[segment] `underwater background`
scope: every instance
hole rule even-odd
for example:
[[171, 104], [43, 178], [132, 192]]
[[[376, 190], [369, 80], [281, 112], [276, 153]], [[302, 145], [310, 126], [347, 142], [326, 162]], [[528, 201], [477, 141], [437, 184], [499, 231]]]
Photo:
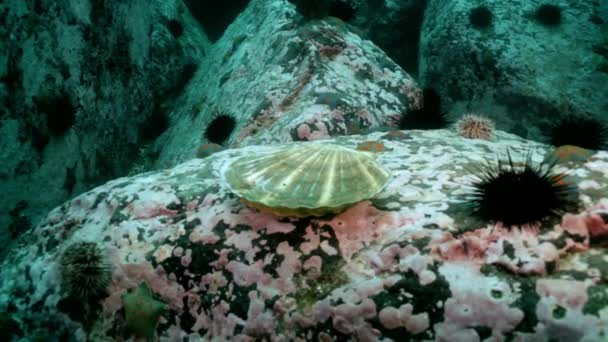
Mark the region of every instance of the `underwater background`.
[[2, 0], [0, 12], [0, 341], [608, 341], [608, 0], [486, 0]]

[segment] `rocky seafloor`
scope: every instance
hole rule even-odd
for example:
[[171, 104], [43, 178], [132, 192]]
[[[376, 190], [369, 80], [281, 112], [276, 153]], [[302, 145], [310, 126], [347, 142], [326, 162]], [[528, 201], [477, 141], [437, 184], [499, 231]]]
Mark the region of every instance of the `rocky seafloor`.
[[[14, 339], [94, 341], [147, 339], [165, 341], [425, 341], [600, 341], [608, 339], [608, 153], [603, 150], [575, 163], [558, 164], [556, 172], [568, 171], [568, 179], [578, 188], [579, 209], [538, 225], [510, 229], [474, 219], [466, 203], [475, 167], [509, 152], [516, 160], [530, 154], [533, 162], [542, 161], [549, 147], [498, 131], [491, 141], [464, 139], [452, 130], [414, 131], [397, 134], [382, 132], [319, 141], [353, 147], [369, 139], [383, 143], [385, 152], [376, 153], [378, 162], [394, 174], [390, 182], [377, 197], [358, 203], [340, 214], [317, 218], [281, 218], [247, 207], [229, 191], [220, 173], [235, 158], [273, 148], [265, 145], [224, 150], [203, 159], [194, 159], [165, 170], [116, 179], [85, 193], [54, 209], [39, 226], [25, 234], [23, 244], [9, 255], [0, 268], [0, 307], [5, 331], [11, 325]], [[72, 299], [61, 279], [59, 259], [67, 246], [79, 241], [93, 241], [106, 250], [111, 261], [111, 281], [103, 297], [92, 304]], [[142, 324], [153, 332], [146, 337], [130, 320], [134, 297], [143, 299], [135, 307], [156, 309], [142, 313]]]

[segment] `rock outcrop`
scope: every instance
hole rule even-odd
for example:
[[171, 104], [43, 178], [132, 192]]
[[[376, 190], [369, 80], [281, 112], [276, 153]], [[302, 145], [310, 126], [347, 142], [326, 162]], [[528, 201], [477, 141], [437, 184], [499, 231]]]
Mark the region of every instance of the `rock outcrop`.
[[201, 70], [190, 83], [184, 95], [171, 113], [172, 125], [156, 143], [161, 153], [157, 166], [169, 167], [193, 157], [201, 144], [206, 143], [202, 134], [217, 112], [229, 112], [236, 118], [237, 124], [234, 132], [226, 144], [232, 146], [243, 146], [254, 143], [311, 140], [333, 136], [354, 134], [389, 126], [391, 118], [408, 110], [420, 103], [420, 91], [414, 80], [370, 41], [362, 38], [339, 19], [306, 21], [287, 0], [253, 1], [226, 31], [201, 64]]
[[194, 73], [209, 43], [181, 1], [37, 1], [7, 0], [0, 4], [0, 186], [0, 240], [7, 241], [36, 224], [50, 209], [71, 197], [115, 177], [126, 174], [135, 161], [141, 147], [157, 138], [168, 125], [166, 111]]
[[[30, 339], [69, 336], [76, 340], [126, 337], [153, 329], [159, 340], [245, 340], [254, 339], [285, 340], [425, 340], [478, 341], [492, 336], [500, 340], [516, 336], [529, 342], [541, 339], [572, 340], [600, 340], [606, 333], [608, 263], [603, 257], [608, 230], [608, 152], [598, 152], [579, 162], [560, 165], [558, 172], [566, 170], [580, 192], [580, 210], [535, 227], [511, 229], [473, 220], [465, 203], [473, 177], [468, 171], [509, 148], [516, 162], [530, 151], [533, 162], [541, 162], [547, 147], [498, 131], [492, 141], [464, 139], [449, 129], [341, 137], [325, 142], [354, 147], [367, 140], [382, 142], [385, 152], [376, 152], [379, 163], [394, 173], [391, 182], [378, 196], [359, 203], [337, 215], [318, 218], [282, 218], [252, 210], [227, 190], [220, 173], [235, 158], [254, 154], [269, 147], [255, 146], [220, 151], [204, 159], [194, 159], [166, 170], [117, 179], [81, 195], [52, 211], [39, 227], [27, 234], [28, 244], [13, 252], [0, 268], [0, 310], [9, 312], [13, 320], [21, 323], [23, 335]], [[94, 241], [107, 250], [112, 262], [112, 282], [106, 296], [91, 304], [71, 300], [58, 273], [58, 261], [65, 248], [76, 241]], [[139, 295], [143, 286], [146, 300], [156, 306], [155, 316], [145, 315], [146, 329], [134, 328], [132, 312], [128, 323], [124, 307], [127, 292]]]
[[606, 27], [608, 20], [608, 9], [605, 2], [588, 0], [575, 2], [534, 0], [522, 2], [492, 1], [467, 1], [429, 0], [420, 38], [420, 72], [418, 81], [426, 87], [436, 88], [442, 94], [446, 106], [452, 114], [459, 116], [466, 112], [473, 112], [485, 115], [495, 120], [499, 128], [536, 141], [544, 139], [550, 125], [570, 114], [586, 114], [608, 123], [608, 62], [608, 44]]

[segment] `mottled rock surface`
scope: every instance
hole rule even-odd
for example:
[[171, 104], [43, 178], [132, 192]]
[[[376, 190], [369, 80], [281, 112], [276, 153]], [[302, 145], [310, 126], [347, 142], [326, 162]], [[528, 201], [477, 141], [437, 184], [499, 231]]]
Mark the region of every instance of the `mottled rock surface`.
[[[454, 131], [440, 130], [342, 137], [327, 141], [353, 148], [368, 140], [380, 141], [387, 147], [376, 155], [379, 162], [394, 174], [390, 184], [375, 198], [364, 201], [337, 215], [313, 219], [280, 218], [248, 208], [228, 191], [219, 174], [232, 159], [272, 148], [264, 145], [220, 151], [204, 159], [194, 159], [169, 169], [117, 179], [81, 195], [52, 211], [39, 227], [25, 234], [28, 242], [13, 252], [0, 268], [0, 311], [9, 312], [13, 320], [19, 322], [25, 338], [49, 340], [61, 336], [83, 341], [130, 337], [122, 298], [146, 283], [154, 302], [166, 306], [155, 332], [161, 341], [236, 340], [396, 340], [480, 341], [487, 338], [520, 340], [601, 341], [608, 332], [608, 262], [605, 257], [608, 228], [608, 152], [598, 152], [579, 162], [559, 166], [557, 172], [566, 170], [580, 192], [580, 210], [533, 227], [510, 230], [474, 220], [463, 202], [472, 180], [469, 170], [509, 149], [517, 161], [529, 152], [536, 163], [542, 160], [547, 147], [498, 131], [492, 141], [462, 139]], [[85, 314], [81, 303], [66, 304], [67, 294], [60, 281], [57, 262], [66, 245], [82, 240], [95, 241], [108, 249], [113, 265], [109, 294]]]
[[156, 144], [161, 151], [158, 166], [169, 167], [191, 158], [205, 141], [201, 136], [217, 110], [229, 112], [237, 119], [237, 127], [226, 145], [237, 146], [268, 142], [285, 142], [297, 140], [314, 140], [331, 136], [355, 134], [387, 126], [392, 117], [418, 105], [420, 92], [414, 80], [373, 43], [361, 37], [339, 19], [332, 18], [307, 22], [295, 11], [295, 7], [286, 0], [261, 1], [253, 0], [214, 46], [201, 65], [201, 70], [190, 83], [184, 95], [171, 113], [172, 125]]
[[[0, 94], [0, 156], [4, 162], [0, 167], [0, 239], [8, 240], [10, 231], [16, 237], [37, 223], [52, 207], [108, 179], [156, 168], [170, 167], [193, 157], [204, 143], [203, 133], [217, 111], [230, 112], [237, 120], [237, 127], [227, 145], [236, 146], [273, 141], [311, 140], [338, 135], [356, 134], [387, 125], [388, 119], [416, 105], [419, 95], [414, 81], [377, 46], [355, 33], [356, 29], [335, 18], [307, 23], [287, 0], [259, 0], [214, 4], [191, 1], [127, 1], [10, 1], [0, 3], [0, 13], [7, 15], [0, 25], [0, 52]], [[43, 197], [38, 190], [46, 189]]]
[[[539, 140], [543, 138], [548, 126], [565, 115], [587, 113], [603, 121], [608, 121], [608, 44], [607, 32], [608, 14], [608, 2], [595, 0], [574, 1], [473, 1], [429, 0], [422, 29], [420, 48], [420, 83], [438, 89], [443, 96], [445, 104], [454, 115], [461, 115], [465, 112], [477, 112], [488, 116], [495, 120], [499, 128], [529, 139]], [[536, 12], [543, 4], [556, 5], [561, 11], [561, 21], [553, 25], [543, 24], [543, 20], [537, 18]], [[482, 5], [491, 13], [492, 18], [489, 26], [477, 28], [470, 24], [471, 11]]]
[[[51, 209], [73, 196], [120, 175], [124, 175], [133, 164], [142, 145], [154, 140], [167, 125], [166, 110], [194, 72], [209, 43], [181, 1], [88, 1], [7, 0], [0, 3], [0, 126], [0, 241], [7, 241], [33, 226]], [[9, 244], [2, 243], [0, 252]]]
[[362, 32], [363, 36], [371, 40], [383, 50], [393, 60], [410, 74], [416, 77], [418, 73], [419, 61], [419, 47], [422, 24], [428, 0], [387, 0], [383, 1], [365, 0], [342, 0], [356, 9], [356, 14], [350, 23]]

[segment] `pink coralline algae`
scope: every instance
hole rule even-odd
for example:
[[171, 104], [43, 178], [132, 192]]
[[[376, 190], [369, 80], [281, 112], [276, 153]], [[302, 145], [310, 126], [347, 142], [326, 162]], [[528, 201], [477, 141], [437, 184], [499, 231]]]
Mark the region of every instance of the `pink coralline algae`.
[[324, 122], [315, 120], [308, 120], [308, 121], [299, 125], [296, 130], [298, 139], [301, 140], [306, 140], [310, 141], [314, 140], [325, 139], [329, 137], [329, 132], [327, 126]]
[[361, 341], [373, 341], [380, 336], [379, 331], [373, 328], [366, 320], [375, 317], [377, 313], [375, 303], [369, 299], [364, 299], [358, 304], [353, 304], [347, 303], [338, 305], [332, 308], [331, 313], [333, 326], [338, 331], [344, 334], [354, 335]]
[[588, 298], [588, 289], [592, 284], [588, 281], [582, 281], [558, 279], [540, 279], [536, 285], [536, 291], [540, 298], [536, 311], [539, 323], [543, 328], [534, 336], [554, 336], [560, 340], [567, 341], [581, 340], [586, 341], [601, 341], [605, 340], [608, 325], [608, 321], [604, 315], [594, 315], [585, 312], [585, 305], [596, 300]]
[[177, 281], [173, 275], [169, 274], [161, 267], [154, 268], [149, 264], [141, 263], [143, 264], [123, 264], [120, 268], [115, 270], [113, 276], [112, 295], [104, 300], [104, 308], [108, 311], [113, 312], [120, 308], [119, 297], [129, 289], [137, 288], [140, 282], [145, 281], [146, 283], [153, 292], [159, 295], [163, 302], [168, 304], [172, 309], [181, 311], [183, 308], [183, 299], [186, 295], [187, 291]]
[[588, 247], [589, 239], [598, 239], [606, 237], [608, 234], [608, 218], [608, 206], [608, 202], [602, 202], [583, 213], [576, 215], [570, 214], [566, 214], [563, 218], [561, 225], [566, 232], [586, 238], [582, 245], [572, 241], [570, 243], [577, 246], [577, 248], [584, 250]]
[[348, 260], [357, 252], [371, 243], [381, 239], [382, 235], [392, 228], [396, 223], [391, 213], [382, 212], [377, 209], [368, 201], [362, 201], [326, 223], [332, 227], [338, 240], [341, 253], [344, 258]]
[[250, 300], [250, 303], [247, 315], [247, 320], [244, 329], [244, 333], [254, 337], [263, 336], [266, 334], [271, 334], [274, 332], [276, 323], [272, 313], [265, 309], [265, 305], [264, 300], [259, 297], [256, 291], [250, 291], [248, 295]]
[[228, 280], [223, 274], [223, 272], [215, 271], [216, 272], [206, 274], [201, 277], [200, 285], [202, 289], [208, 293], [212, 294], [216, 294], [220, 288], [222, 288], [228, 284]]
[[263, 269], [264, 265], [263, 260], [259, 260], [253, 264], [249, 265], [244, 263], [236, 261], [230, 261], [226, 266], [226, 270], [232, 273], [232, 278], [236, 285], [243, 287], [249, 286], [257, 283], [260, 284], [269, 284], [271, 280], [271, 276], [265, 273]]
[[[553, 230], [541, 232], [533, 226], [526, 226], [519, 228], [504, 228], [500, 224], [463, 233], [457, 238], [446, 235], [432, 243], [433, 251], [442, 259], [448, 261], [461, 261], [474, 262], [478, 264], [494, 264], [503, 266], [515, 273], [530, 274], [547, 274], [547, 264], [554, 262], [568, 253], [585, 251], [589, 249], [589, 242], [591, 237], [603, 237], [606, 233], [608, 226], [598, 214], [598, 209], [593, 209], [576, 215], [572, 214], [565, 214], [560, 225], [555, 226]], [[557, 243], [561, 238], [565, 244]]]
[[368, 252], [364, 258], [369, 260], [370, 265], [377, 273], [392, 272], [404, 273], [408, 271], [414, 272], [417, 276], [421, 285], [427, 285], [435, 281], [436, 275], [427, 268], [434, 262], [431, 257], [420, 253], [416, 247], [409, 245], [402, 248], [395, 244], [388, 246], [378, 253], [372, 252]]
[[568, 309], [582, 309], [583, 305], [588, 301], [587, 288], [592, 284], [579, 281], [568, 280], [560, 279], [541, 279], [536, 284], [536, 292], [542, 297], [551, 297], [561, 306]]
[[512, 330], [523, 320], [524, 314], [520, 309], [511, 307], [515, 299], [508, 284], [494, 277], [482, 275], [476, 267], [467, 263], [458, 262], [454, 263], [446, 263], [440, 267], [440, 272], [449, 282], [452, 295], [444, 304], [445, 320], [438, 329], [438, 335], [442, 336], [445, 328], [452, 334], [457, 333], [467, 335], [468, 327], [482, 326], [491, 328], [497, 334]]
[[344, 51], [345, 48], [344, 44], [325, 45], [317, 42], [315, 40], [311, 39], [310, 39], [310, 43], [316, 47], [318, 51], [320, 56], [323, 58], [332, 59]]
[[403, 326], [409, 332], [416, 334], [422, 332], [430, 326], [428, 316], [426, 313], [417, 314], [413, 314], [413, 306], [410, 304], [404, 304], [398, 308], [390, 307], [386, 307], [381, 310], [378, 315], [381, 324], [385, 326], [388, 329], [395, 329]]
[[266, 234], [288, 233], [294, 230], [295, 226], [291, 223], [279, 222], [275, 216], [271, 214], [258, 212], [257, 210], [249, 208], [243, 208], [239, 214], [239, 223], [248, 225], [253, 229], [257, 231], [265, 231]]

